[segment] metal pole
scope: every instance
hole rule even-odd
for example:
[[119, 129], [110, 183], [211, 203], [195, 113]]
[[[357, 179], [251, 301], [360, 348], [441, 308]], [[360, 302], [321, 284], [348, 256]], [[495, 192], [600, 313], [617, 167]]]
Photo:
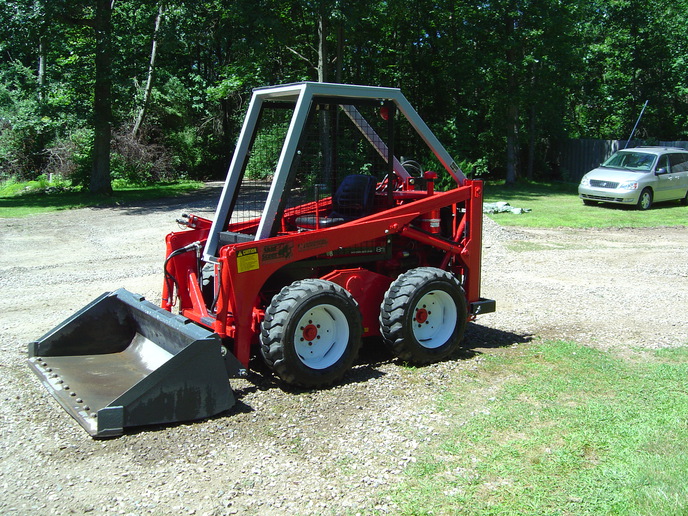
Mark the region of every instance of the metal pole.
[[624, 149], [627, 148], [635, 132], [640, 121], [647, 106], [650, 100], [646, 100], [640, 114], [628, 139], [624, 148]]

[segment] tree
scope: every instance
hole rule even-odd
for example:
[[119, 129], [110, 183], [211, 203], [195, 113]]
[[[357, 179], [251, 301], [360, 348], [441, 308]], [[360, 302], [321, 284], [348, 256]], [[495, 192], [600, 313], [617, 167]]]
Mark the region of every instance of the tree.
[[[104, 193], [108, 194], [112, 192], [110, 169], [110, 147], [112, 131], [112, 98], [111, 94], [112, 86], [112, 54], [111, 47], [112, 25], [112, 11], [114, 7], [115, 0], [93, 0], [78, 4], [65, 2], [58, 13], [59, 17], [68, 23], [77, 26], [83, 26], [92, 29], [95, 42], [94, 53], [95, 77], [93, 101], [93, 127], [94, 131], [93, 158], [88, 190], [93, 193]], [[86, 16], [89, 11], [94, 12], [91, 17]]]
[[149, 65], [146, 82], [144, 89], [142, 102], [132, 130], [132, 135], [136, 138], [143, 122], [149, 105], [152, 91], [159, 38], [160, 28], [164, 11], [164, 4], [160, 3], [155, 21], [155, 25], [153, 33], [150, 56]]
[[616, 0], [609, 2], [592, 0], [585, 13], [590, 21], [583, 26], [582, 35], [587, 48], [584, 71], [579, 78], [581, 88], [574, 98], [575, 106], [573, 118], [577, 135], [587, 134], [594, 137], [615, 139], [628, 137], [645, 99], [650, 101], [640, 129], [640, 136], [651, 139], [675, 139], [686, 134], [685, 124], [687, 111], [685, 54], [688, 37], [685, 27], [686, 2], [671, 2], [660, 0], [647, 4], [634, 0]]
[[111, 41], [111, 33], [112, 29], [111, 16], [115, 0], [96, 0], [95, 15], [92, 22], [95, 33], [95, 83], [93, 120], [94, 118], [94, 133], [93, 166], [89, 186], [90, 193], [112, 193], [110, 170], [110, 147], [112, 131], [112, 125], [111, 68], [112, 64]]

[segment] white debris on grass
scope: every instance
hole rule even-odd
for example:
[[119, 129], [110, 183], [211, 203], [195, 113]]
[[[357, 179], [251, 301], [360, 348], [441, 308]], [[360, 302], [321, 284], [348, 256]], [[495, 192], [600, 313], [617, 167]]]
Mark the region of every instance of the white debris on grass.
[[507, 202], [499, 201], [501, 202], [487, 203], [483, 203], [483, 213], [493, 214], [496, 213], [510, 213], [519, 215], [525, 213], [531, 212], [531, 209], [525, 208], [521, 208], [513, 207]]

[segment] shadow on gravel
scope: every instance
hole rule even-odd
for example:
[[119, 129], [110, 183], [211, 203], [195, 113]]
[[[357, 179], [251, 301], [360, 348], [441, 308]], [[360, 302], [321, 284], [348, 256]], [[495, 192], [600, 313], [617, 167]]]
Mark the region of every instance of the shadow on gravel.
[[519, 334], [488, 327], [479, 324], [469, 323], [466, 329], [463, 344], [464, 348], [464, 352], [474, 352], [472, 356], [481, 353], [474, 351], [478, 349], [485, 349], [505, 347], [517, 344], [521, 344], [530, 342], [534, 336], [530, 334]]
[[206, 184], [203, 188], [177, 196], [126, 202], [116, 205], [104, 205], [91, 207], [91, 209], [116, 209], [124, 214], [136, 216], [149, 214], [159, 212], [165, 212], [176, 209], [187, 211], [210, 211], [214, 212], [218, 204], [224, 183], [220, 182], [211, 182]]
[[[134, 203], [124, 203], [118, 206], [119, 210], [128, 215], [144, 215], [152, 213], [168, 212], [172, 210], [178, 210], [186, 212], [215, 212], [219, 203], [224, 183], [220, 182], [209, 182], [201, 189], [178, 196], [141, 201]], [[269, 186], [262, 183], [243, 187], [237, 199], [237, 206], [241, 209], [253, 210], [259, 213], [261, 212], [268, 194]]]
[[[446, 361], [467, 360], [483, 354], [483, 350], [501, 348], [530, 342], [533, 335], [508, 332], [471, 323], [467, 326], [462, 346], [458, 351], [446, 359]], [[401, 362], [390, 354], [380, 337], [371, 337], [364, 340], [356, 364], [346, 375], [343, 380], [328, 388], [355, 383], [363, 383], [373, 379], [383, 377], [386, 373], [379, 369], [385, 364]], [[259, 357], [253, 357], [250, 364], [250, 369], [247, 379], [251, 385], [234, 391], [238, 401], [238, 408], [232, 409], [232, 413], [243, 412], [251, 412], [252, 408], [240, 403], [241, 398], [247, 394], [259, 391], [274, 389], [280, 389], [288, 393], [297, 394], [315, 391], [311, 389], [303, 389], [286, 385], [277, 380]], [[323, 390], [329, 387], [318, 389]]]

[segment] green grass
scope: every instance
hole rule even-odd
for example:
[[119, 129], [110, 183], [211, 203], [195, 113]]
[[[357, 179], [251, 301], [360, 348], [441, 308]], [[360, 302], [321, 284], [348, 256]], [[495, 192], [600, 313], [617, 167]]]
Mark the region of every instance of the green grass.
[[18, 183], [10, 182], [0, 185], [0, 218], [22, 217], [39, 213], [93, 206], [104, 206], [135, 203], [144, 200], [177, 196], [200, 188], [203, 183], [196, 181], [177, 181], [179, 182], [162, 183], [146, 186], [125, 185], [114, 183], [114, 191], [112, 195], [94, 195], [87, 192], [76, 191], [68, 188], [63, 190], [46, 193], [45, 186], [39, 182]]
[[[540, 227], [646, 227], [679, 226], [688, 224], [688, 207], [675, 202], [657, 204], [653, 209], [643, 212], [624, 206], [608, 205], [584, 206], [577, 196], [577, 186], [563, 183], [520, 183], [512, 187], [507, 187], [501, 182], [488, 182], [485, 186], [485, 202], [505, 201], [516, 207], [526, 208], [533, 211], [520, 215], [506, 213], [489, 215], [499, 224], [509, 226]], [[89, 194], [68, 189], [45, 194], [47, 183], [39, 180], [26, 183], [7, 182], [0, 185], [0, 218], [22, 217], [30, 214], [91, 206], [112, 205], [136, 202], [147, 199], [176, 196], [200, 188], [202, 183], [193, 181], [183, 181], [145, 186], [126, 186], [114, 183], [115, 192], [110, 196]]]
[[645, 227], [676, 226], [688, 224], [688, 206], [683, 206], [677, 201], [656, 204], [650, 211], [640, 211], [626, 206], [606, 204], [600, 204], [596, 206], [584, 206], [577, 194], [577, 185], [561, 183], [520, 183], [512, 187], [507, 187], [501, 182], [488, 182], [485, 186], [484, 202], [506, 201], [513, 207], [532, 209], [529, 213], [518, 215], [508, 213], [488, 215], [500, 225], [550, 228], [557, 227]]
[[485, 357], [477, 375], [453, 386], [440, 398], [439, 405], [453, 423], [420, 452], [420, 458], [408, 470], [404, 482], [392, 494], [404, 514], [496, 514], [562, 514], [675, 515], [688, 513], [688, 394], [688, 348], [670, 349], [624, 358], [567, 342], [547, 342], [506, 350], [498, 355]]

